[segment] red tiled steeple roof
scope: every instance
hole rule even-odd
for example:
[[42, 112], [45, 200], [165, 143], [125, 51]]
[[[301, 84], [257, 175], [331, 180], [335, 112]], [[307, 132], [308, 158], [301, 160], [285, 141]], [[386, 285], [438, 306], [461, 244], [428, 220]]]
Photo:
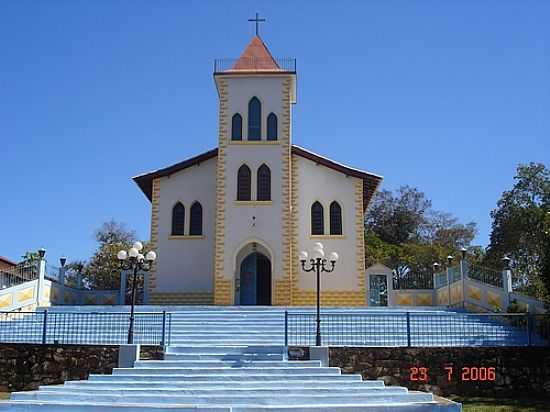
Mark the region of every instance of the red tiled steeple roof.
[[254, 36], [240, 57], [229, 71], [280, 71], [281, 69], [269, 51], [264, 43], [259, 36]]

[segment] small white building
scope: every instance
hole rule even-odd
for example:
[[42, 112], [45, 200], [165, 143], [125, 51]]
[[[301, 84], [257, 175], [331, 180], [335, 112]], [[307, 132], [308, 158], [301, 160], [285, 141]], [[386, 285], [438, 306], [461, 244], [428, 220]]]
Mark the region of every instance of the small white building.
[[340, 258], [333, 273], [322, 277], [322, 301], [324, 305], [367, 305], [364, 259], [364, 212], [382, 180], [380, 176], [346, 166], [292, 144], [292, 106], [296, 101], [296, 72], [294, 59], [274, 59], [262, 40], [256, 35], [238, 60], [216, 60], [214, 77], [219, 97], [219, 135], [217, 148], [168, 167], [135, 177], [135, 181], [152, 204], [151, 241], [158, 254], [158, 260], [148, 282], [149, 302], [159, 304], [186, 304], [195, 303], [229, 305], [307, 305], [315, 303], [315, 275], [301, 271], [298, 255], [300, 250], [311, 250], [315, 242], [322, 241], [327, 250], [339, 252]]

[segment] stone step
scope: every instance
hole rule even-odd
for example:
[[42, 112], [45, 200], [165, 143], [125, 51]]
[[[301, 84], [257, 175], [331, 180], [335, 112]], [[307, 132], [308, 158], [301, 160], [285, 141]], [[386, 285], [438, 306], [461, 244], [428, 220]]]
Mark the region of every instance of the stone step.
[[283, 354], [229, 354], [213, 354], [215, 353], [207, 354], [193, 354], [171, 353], [165, 353], [164, 358], [166, 360], [212, 360], [235, 361], [241, 360], [244, 361], [259, 361], [263, 360], [267, 361], [271, 360], [274, 361], [283, 360], [284, 358]]
[[192, 361], [180, 360], [148, 360], [144, 361], [136, 361], [133, 367], [140, 368], [176, 367], [189, 368], [208, 368], [225, 367], [237, 369], [238, 368], [248, 368], [252, 367], [256, 368], [275, 367], [321, 367], [321, 362], [319, 361], [263, 361], [252, 361], [238, 360], [234, 361], [220, 360], [216, 361], [212, 360], [196, 360]]
[[[254, 396], [276, 396], [299, 395], [319, 395], [323, 390], [319, 388], [309, 388], [311, 389], [290, 387], [271, 388], [252, 388], [248, 387], [240, 388], [202, 388], [198, 389], [182, 388], [156, 388], [154, 392], [157, 395], [175, 395], [220, 396], [230, 395], [249, 396], [253, 392]], [[150, 388], [114, 388], [110, 387], [100, 388], [96, 388], [88, 386], [44, 386], [40, 387], [40, 391], [53, 392], [59, 392], [75, 394], [96, 394], [100, 395], [107, 394], [123, 395], [150, 394], [151, 392]], [[408, 393], [407, 388], [401, 387], [349, 387], [337, 386], [337, 392], [340, 396], [361, 394], [366, 396], [384, 394], [403, 394]], [[325, 387], [326, 392], [331, 390]]]
[[223, 338], [212, 338], [208, 339], [196, 338], [170, 338], [170, 344], [183, 345], [208, 344], [209, 343], [213, 344], [232, 345], [253, 345], [270, 344], [277, 343], [284, 344], [284, 337], [272, 338], [264, 338], [260, 337], [256, 338], [248, 337], [237, 337], [221, 339]]
[[44, 412], [58, 412], [63, 409], [72, 412], [151, 412], [155, 411], [164, 412], [398, 412], [462, 412], [461, 405], [451, 402], [447, 403], [429, 402], [402, 404], [404, 403], [387, 403], [383, 405], [334, 405], [312, 406], [253, 406], [243, 407], [172, 405], [164, 404], [131, 404], [127, 403], [114, 405], [109, 403], [96, 402], [85, 404], [80, 402], [68, 401], [64, 402], [48, 401], [31, 402], [25, 401], [0, 402], [0, 412], [27, 412], [31, 411]]
[[[289, 388], [288, 381], [270, 380], [254, 381], [256, 380], [240, 381], [235, 380], [228, 382], [224, 381], [200, 380], [195, 381], [161, 380], [136, 381], [124, 380], [122, 378], [117, 380], [99, 381], [101, 380], [85, 381], [66, 381], [64, 387], [76, 387], [85, 389], [90, 388], [95, 388], [99, 389], [104, 388], [122, 389], [129, 388], [143, 388], [152, 389], [156, 388], [177, 389], [200, 389], [204, 388], [213, 389], [244, 389], [249, 390], [257, 388], [260, 389], [285, 389]], [[384, 381], [380, 380], [371, 380], [367, 381], [357, 380], [343, 380], [338, 378], [346, 375], [341, 375], [333, 379], [292, 381], [292, 388], [297, 389], [305, 389], [328, 390], [352, 388], [385, 388]], [[42, 386], [41, 388], [46, 388], [50, 386]]]
[[11, 394], [11, 400], [60, 401], [75, 400], [85, 402], [107, 402], [115, 404], [122, 403], [147, 403], [208, 405], [212, 404], [233, 407], [253, 405], [335, 405], [358, 404], [366, 405], [381, 404], [389, 402], [426, 402], [433, 401], [433, 396], [428, 393], [417, 392], [395, 393], [389, 393], [359, 394], [346, 394], [345, 398], [338, 394], [326, 393], [319, 393], [315, 395], [287, 395], [282, 391], [278, 396], [260, 395], [255, 392], [239, 395], [215, 395], [211, 394], [205, 395], [160, 395], [156, 393], [142, 394], [126, 394], [122, 395], [110, 394], [81, 393], [77, 394], [59, 391], [30, 391], [26, 392], [15, 392]]
[[248, 345], [176, 345], [169, 345], [167, 349], [166, 353], [173, 354], [212, 354], [231, 355], [252, 354], [256, 355], [271, 354], [284, 354], [285, 349], [283, 345], [266, 345], [262, 346]]
[[177, 412], [232, 412], [231, 407], [212, 406], [178, 405], [142, 404], [129, 404], [125, 403], [116, 405], [109, 403], [91, 402], [87, 404], [77, 401], [43, 401], [35, 402], [10, 400], [5, 402], [0, 402], [0, 412], [58, 412], [64, 410], [68, 412], [146, 412], [150, 411]]
[[168, 382], [175, 381], [205, 382], [203, 381], [220, 382], [248, 382], [252, 381], [261, 382], [269, 381], [290, 382], [332, 381], [336, 379], [344, 381], [362, 381], [361, 375], [355, 374], [315, 374], [313, 373], [305, 375], [293, 374], [252, 374], [230, 375], [231, 374], [222, 375], [172, 374], [150, 374], [143, 371], [140, 373], [134, 372], [134, 374], [104, 375], [89, 375], [89, 382], [101, 381], [106, 382], [130, 381], [137, 382], [160, 381]]
[[196, 376], [205, 375], [225, 376], [229, 375], [233, 376], [252, 375], [267, 375], [271, 374], [278, 375], [293, 375], [295, 376], [312, 374], [321, 375], [338, 375], [341, 373], [340, 368], [334, 367], [272, 367], [268, 368], [256, 367], [239, 368], [225, 367], [199, 367], [195, 368], [175, 367], [157, 367], [147, 368], [140, 367], [130, 368], [113, 368], [113, 375], [118, 375], [147, 374], [152, 375], [163, 374], [165, 375], [172, 374]]

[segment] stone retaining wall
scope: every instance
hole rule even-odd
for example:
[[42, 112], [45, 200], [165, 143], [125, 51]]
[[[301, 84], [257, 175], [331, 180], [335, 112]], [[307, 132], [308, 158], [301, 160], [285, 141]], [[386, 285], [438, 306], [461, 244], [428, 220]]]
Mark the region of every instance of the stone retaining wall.
[[[342, 368], [343, 373], [360, 373], [364, 379], [383, 379], [386, 384], [404, 386], [410, 389], [427, 391], [444, 396], [454, 395], [467, 396], [518, 396], [535, 395], [538, 400], [541, 396], [550, 398], [550, 348], [534, 347], [504, 347], [484, 348], [480, 347], [460, 348], [362, 348], [332, 347], [330, 351], [330, 365]], [[309, 359], [309, 354], [307, 348], [289, 348], [289, 359]], [[492, 374], [489, 368], [494, 368], [494, 381]]]
[[[0, 344], [0, 392], [11, 392], [37, 389], [39, 385], [61, 384], [67, 380], [74, 380], [87, 379], [89, 374], [109, 374], [117, 366], [119, 346], [91, 346], [69, 345], [8, 344]], [[163, 348], [159, 346], [141, 346], [141, 359], [163, 359]]]

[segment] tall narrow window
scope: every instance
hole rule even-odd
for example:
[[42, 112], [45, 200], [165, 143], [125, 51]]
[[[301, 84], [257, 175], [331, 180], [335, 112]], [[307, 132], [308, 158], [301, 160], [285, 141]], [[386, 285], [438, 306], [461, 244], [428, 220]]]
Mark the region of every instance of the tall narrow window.
[[261, 140], [261, 103], [257, 97], [253, 97], [249, 102], [248, 109], [248, 140]]
[[185, 209], [184, 205], [180, 202], [179, 202], [174, 205], [172, 212], [172, 226], [171, 235], [184, 235], [185, 217]]
[[237, 114], [233, 115], [232, 120], [231, 139], [234, 140], [242, 140], [242, 117], [241, 115], [237, 113]]
[[270, 113], [267, 119], [267, 140], [274, 141], [278, 140], [277, 123], [277, 117], [274, 113]]
[[324, 235], [324, 218], [323, 207], [320, 203], [316, 201], [311, 207], [311, 235]]
[[330, 206], [330, 235], [342, 235], [342, 215], [341, 206], [335, 201], [333, 201]]
[[202, 235], [202, 205], [197, 201], [192, 204], [190, 211], [190, 224], [189, 235], [197, 236]]
[[257, 201], [267, 201], [271, 200], [271, 175], [269, 167], [264, 164], [259, 167], [257, 174]]
[[249, 167], [243, 164], [238, 170], [237, 183], [237, 201], [251, 201], [251, 171]]

